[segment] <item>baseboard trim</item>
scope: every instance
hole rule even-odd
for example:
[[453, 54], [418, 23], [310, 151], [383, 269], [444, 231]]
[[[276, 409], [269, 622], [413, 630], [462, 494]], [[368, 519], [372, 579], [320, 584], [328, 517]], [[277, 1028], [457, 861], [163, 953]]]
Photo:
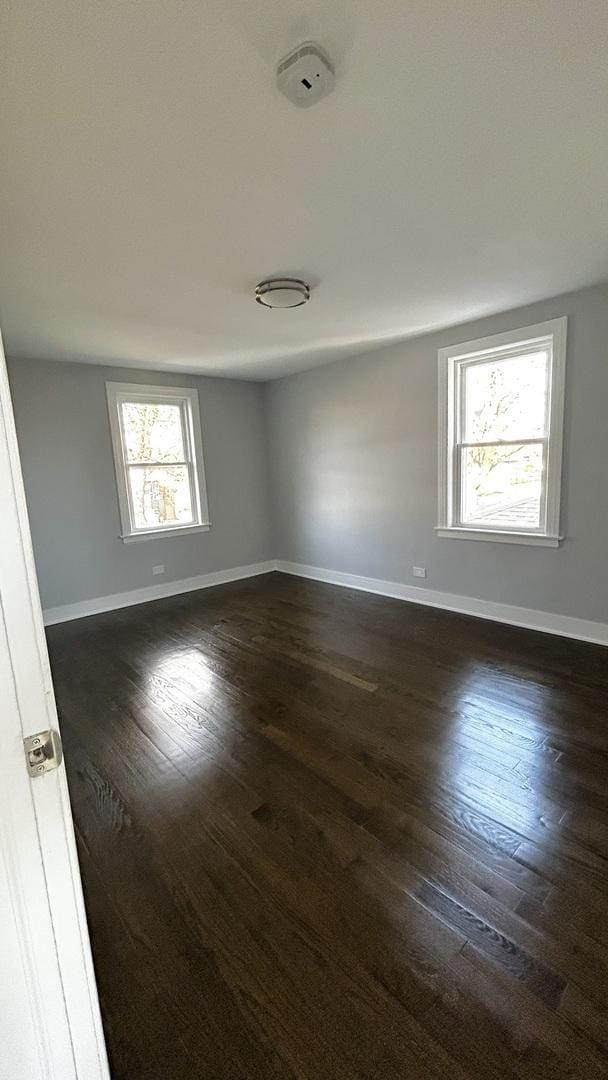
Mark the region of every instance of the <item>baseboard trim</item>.
[[455, 594], [300, 564], [279, 560], [275, 564], [276, 569], [285, 573], [406, 601], [456, 612], [472, 616], [602, 645], [608, 646], [608, 624], [501, 603], [492, 602]]
[[208, 573], [197, 576], [47, 609], [43, 613], [45, 625], [51, 625], [109, 611], [276, 571], [340, 586], [525, 628], [608, 646], [608, 624], [501, 603], [492, 602], [455, 594], [281, 560], [266, 561]]
[[267, 573], [276, 570], [276, 560], [269, 560], [264, 562], [256, 563], [213, 572], [175, 581], [160, 584], [47, 609], [43, 611], [44, 625], [50, 625], [139, 604], [167, 597], [231, 582]]

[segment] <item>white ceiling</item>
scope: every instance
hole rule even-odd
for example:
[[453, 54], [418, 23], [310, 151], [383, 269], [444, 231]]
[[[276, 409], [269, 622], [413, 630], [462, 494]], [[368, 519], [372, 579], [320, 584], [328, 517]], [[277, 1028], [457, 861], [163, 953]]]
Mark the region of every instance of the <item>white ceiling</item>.
[[[265, 379], [325, 362], [337, 355], [504, 309], [604, 279], [608, 276], [608, 3], [604, 0], [330, 0], [322, 3], [275, 0], [12, 0], [2, 16], [2, 215], [0, 312], [8, 355], [113, 363]], [[335, 93], [308, 110], [298, 110], [279, 94], [274, 81], [275, 64], [290, 49], [308, 38], [319, 40], [336, 63]], [[289, 274], [306, 277], [314, 287], [309, 305], [290, 311], [267, 311], [253, 302], [254, 286], [263, 276]]]

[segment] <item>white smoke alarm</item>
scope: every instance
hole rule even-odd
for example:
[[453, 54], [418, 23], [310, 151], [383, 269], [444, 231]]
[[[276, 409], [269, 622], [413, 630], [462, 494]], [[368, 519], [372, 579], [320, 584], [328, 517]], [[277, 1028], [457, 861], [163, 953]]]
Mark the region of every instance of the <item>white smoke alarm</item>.
[[277, 83], [279, 88], [291, 102], [300, 107], [308, 107], [328, 94], [333, 88], [335, 80], [334, 72], [329, 59], [320, 46], [313, 42], [306, 42], [293, 51], [280, 62], [277, 71]]

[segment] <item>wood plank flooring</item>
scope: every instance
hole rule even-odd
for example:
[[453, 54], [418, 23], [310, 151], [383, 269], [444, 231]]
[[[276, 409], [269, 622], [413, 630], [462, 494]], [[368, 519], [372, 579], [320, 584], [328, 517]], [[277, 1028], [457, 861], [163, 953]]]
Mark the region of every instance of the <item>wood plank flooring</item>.
[[608, 1075], [608, 649], [280, 575], [272, 575], [51, 627], [48, 636], [113, 1080], [419, 1080], [600, 1078]]

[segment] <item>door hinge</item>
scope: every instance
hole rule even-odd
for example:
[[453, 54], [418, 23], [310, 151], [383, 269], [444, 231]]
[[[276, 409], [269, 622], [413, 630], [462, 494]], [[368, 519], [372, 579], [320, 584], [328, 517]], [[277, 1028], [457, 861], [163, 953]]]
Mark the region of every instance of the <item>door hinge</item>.
[[47, 730], [24, 738], [24, 744], [27, 768], [30, 776], [35, 777], [57, 768], [62, 762], [62, 743], [58, 732], [51, 730]]

